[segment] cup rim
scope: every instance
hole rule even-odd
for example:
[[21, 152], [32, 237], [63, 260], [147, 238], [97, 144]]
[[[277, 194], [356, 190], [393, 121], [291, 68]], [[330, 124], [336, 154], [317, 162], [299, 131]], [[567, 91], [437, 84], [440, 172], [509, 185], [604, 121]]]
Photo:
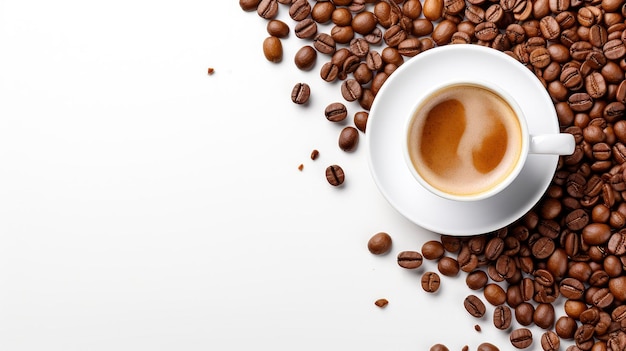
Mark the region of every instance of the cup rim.
[[[512, 95], [499, 85], [485, 80], [455, 78], [439, 82], [430, 89], [422, 93], [416, 100], [411, 110], [411, 114], [406, 119], [404, 127], [404, 138], [401, 140], [404, 159], [407, 167], [415, 180], [423, 187], [432, 193], [442, 198], [454, 201], [467, 202], [484, 200], [497, 194], [511, 185], [521, 172], [526, 162], [529, 152], [530, 137], [527, 123], [527, 119], [522, 109]], [[521, 132], [521, 147], [520, 154], [513, 169], [509, 172], [507, 176], [496, 185], [482, 192], [475, 194], [465, 195], [453, 194], [445, 192], [435, 187], [426, 181], [418, 172], [413, 165], [409, 154], [407, 141], [409, 128], [415, 117], [416, 110], [423, 104], [424, 100], [441, 89], [456, 85], [473, 85], [482, 87], [496, 94], [504, 99], [514, 111], [520, 126]]]

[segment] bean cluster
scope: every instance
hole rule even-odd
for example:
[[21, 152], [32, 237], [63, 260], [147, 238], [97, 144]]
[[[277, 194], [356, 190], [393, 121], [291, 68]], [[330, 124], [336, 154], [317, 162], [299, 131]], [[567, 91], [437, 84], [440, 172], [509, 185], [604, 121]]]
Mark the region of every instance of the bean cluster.
[[[255, 12], [268, 21], [268, 37], [263, 46], [266, 58], [274, 63], [282, 60], [282, 41], [291, 27], [276, 18], [279, 10], [288, 10], [296, 37], [308, 42], [295, 54], [294, 61], [299, 69], [310, 69], [321, 56], [324, 62], [318, 75], [326, 82], [341, 81], [341, 97], [348, 102], [357, 102], [362, 109], [355, 116], [355, 127], [365, 133], [368, 111], [385, 80], [407, 59], [437, 46], [460, 44], [482, 45], [505, 52], [534, 73], [553, 100], [561, 130], [575, 135], [576, 149], [572, 155], [561, 157], [552, 183], [539, 203], [520, 220], [495, 232], [463, 238], [442, 235], [440, 240], [447, 254], [437, 258], [441, 274], [447, 275], [456, 269], [465, 272], [468, 287], [482, 293], [482, 298], [494, 307], [494, 327], [509, 331], [512, 345], [519, 348], [529, 347], [534, 339], [527, 326], [533, 324], [546, 330], [540, 339], [543, 350], [558, 350], [561, 340], [572, 340], [567, 350], [626, 350], [626, 162], [626, 82], [626, 5], [623, 0], [246, 0], [240, 0], [241, 9]], [[336, 122], [347, 118], [345, 106], [338, 102], [325, 111], [328, 121]], [[343, 150], [353, 150], [358, 133], [352, 130], [343, 137]], [[482, 314], [479, 293], [466, 301], [473, 314]], [[553, 306], [557, 299], [564, 299], [564, 315], [558, 318]], [[511, 330], [512, 318], [522, 327]], [[297, 102], [305, 102], [306, 98], [299, 94]]]

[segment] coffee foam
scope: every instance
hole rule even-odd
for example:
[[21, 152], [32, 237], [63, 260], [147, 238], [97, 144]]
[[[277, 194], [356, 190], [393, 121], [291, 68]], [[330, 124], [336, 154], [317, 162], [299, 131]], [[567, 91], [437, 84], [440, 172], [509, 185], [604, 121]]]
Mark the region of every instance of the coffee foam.
[[[502, 98], [490, 91], [480, 87], [465, 85], [463, 86], [449, 87], [435, 93], [416, 113], [416, 121], [409, 133], [409, 138], [420, 138], [409, 153], [413, 164], [420, 175], [430, 184], [441, 191], [456, 195], [475, 195], [490, 189], [500, 183], [514, 168], [521, 153], [522, 138], [520, 125], [514, 111]], [[435, 108], [441, 108], [442, 105], [459, 107], [465, 110], [465, 120], [456, 115], [452, 116], [452, 111], [440, 111], [440, 118], [445, 117], [445, 121], [440, 126], [439, 136], [422, 134], [421, 130], [426, 122], [427, 116]], [[473, 154], [482, 154], [487, 157], [494, 156], [501, 159], [494, 168], [476, 167]], [[431, 145], [429, 151], [437, 155], [430, 157], [426, 156], [417, 150], [423, 146], [426, 151], [429, 146], [421, 144], [425, 140], [435, 141]], [[490, 133], [497, 128], [506, 131], [506, 141], [499, 140]], [[494, 145], [505, 142], [507, 151], [502, 154], [502, 148]], [[458, 101], [456, 105], [446, 102], [452, 100]], [[492, 143], [491, 147], [485, 145], [485, 141]], [[464, 129], [459, 123], [465, 123]], [[447, 127], [453, 127], [450, 131]]]

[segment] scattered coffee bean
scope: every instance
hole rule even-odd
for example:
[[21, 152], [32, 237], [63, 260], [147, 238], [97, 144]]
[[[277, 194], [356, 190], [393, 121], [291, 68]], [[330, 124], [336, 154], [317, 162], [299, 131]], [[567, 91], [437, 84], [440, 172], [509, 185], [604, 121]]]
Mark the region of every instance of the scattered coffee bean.
[[310, 95], [310, 88], [308, 84], [304, 83], [297, 83], [293, 88], [291, 93], [291, 97], [292, 101], [293, 102], [297, 104], [304, 104], [308, 102]]
[[541, 345], [544, 351], [555, 351], [559, 350], [560, 346], [560, 339], [558, 335], [554, 332], [552, 331], [547, 331], [541, 335]]
[[438, 274], [434, 272], [427, 272], [422, 275], [421, 281], [421, 285], [424, 291], [431, 293], [435, 292], [439, 289], [440, 285], [440, 278]]
[[301, 164], [298, 166], [298, 170], [301, 171], [303, 170], [304, 166], [305, 165]]
[[270, 36], [272, 36], [280, 38], [286, 38], [288, 35], [290, 30], [288, 25], [284, 22], [280, 20], [276, 19], [274, 19], [267, 22], [267, 32], [268, 32]]
[[408, 269], [414, 269], [418, 268], [422, 265], [423, 259], [422, 255], [416, 251], [401, 251], [397, 256], [397, 262], [399, 266]]
[[490, 343], [482, 343], [477, 347], [477, 351], [499, 351], [499, 349], [494, 345]]
[[295, 55], [294, 60], [295, 65], [301, 70], [309, 70], [315, 65], [317, 56], [317, 52], [312, 46], [306, 45], [299, 49]]
[[475, 295], [470, 295], [465, 298], [464, 302], [464, 306], [470, 315], [477, 318], [481, 318], [485, 314], [486, 308], [484, 304], [480, 298]]
[[377, 307], [382, 308], [386, 307], [387, 306], [389, 302], [388, 300], [384, 298], [379, 298], [381, 299], [377, 299], [374, 303]]
[[531, 330], [526, 328], [520, 328], [512, 331], [510, 337], [511, 344], [515, 347], [519, 349], [524, 349], [529, 347], [533, 343], [533, 339]]
[[366, 129], [367, 122], [369, 115], [369, 113], [365, 111], [360, 111], [356, 113], [355, 114], [353, 120], [354, 123], [357, 129], [364, 133], [365, 133]]
[[260, 0], [239, 0], [239, 4], [241, 8], [245, 11], [254, 11], [256, 10], [258, 5], [259, 5]]
[[458, 261], [453, 258], [446, 256], [441, 258], [438, 262], [438, 269], [440, 273], [446, 276], [455, 276], [459, 273], [460, 269]]
[[326, 168], [326, 172], [325, 172], [328, 183], [333, 186], [339, 186], [343, 184], [345, 180], [345, 175], [343, 170], [340, 166], [336, 165], [331, 165]]
[[349, 152], [354, 150], [358, 144], [359, 138], [359, 134], [357, 129], [353, 127], [350, 126], [343, 128], [339, 136], [338, 144], [341, 150]]
[[279, 38], [274, 36], [270, 36], [265, 39], [263, 43], [263, 51], [265, 56], [268, 61], [272, 62], [277, 63], [282, 61], [283, 51], [282, 44]]
[[500, 305], [495, 308], [493, 315], [493, 323], [496, 328], [501, 330], [505, 330], [509, 328], [511, 324], [512, 318], [512, 314], [511, 310], [508, 306], [504, 305]]
[[482, 327], [481, 329], [480, 325], [477, 324], [475, 325], [474, 326], [475, 331], [480, 332], [482, 331]]
[[392, 241], [391, 236], [387, 233], [383, 232], [379, 232], [372, 236], [369, 240], [367, 246], [369, 251], [373, 254], [377, 255], [381, 255], [386, 253], [390, 251], [392, 245]]
[[326, 119], [332, 122], [339, 122], [344, 120], [347, 116], [347, 109], [345, 105], [341, 103], [336, 102], [328, 105], [325, 109], [325, 113]]
[[311, 160], [316, 160], [319, 156], [319, 151], [316, 149], [312, 150], [312, 151], [310, 155]]
[[445, 345], [441, 344], [436, 344], [430, 347], [429, 351], [449, 351], [449, 350]]

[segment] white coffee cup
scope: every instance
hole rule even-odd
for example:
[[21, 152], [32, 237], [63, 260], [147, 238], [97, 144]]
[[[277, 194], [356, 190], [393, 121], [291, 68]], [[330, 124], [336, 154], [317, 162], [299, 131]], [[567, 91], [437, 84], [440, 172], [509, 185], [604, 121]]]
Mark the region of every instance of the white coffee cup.
[[[479, 201], [493, 196], [510, 186], [519, 175], [525, 164], [529, 154], [569, 155], [573, 153], [575, 146], [574, 137], [568, 133], [532, 135], [528, 131], [527, 118], [513, 96], [509, 94], [506, 88], [487, 81], [450, 79], [433, 85], [418, 97], [411, 115], [406, 116], [405, 133], [406, 138], [402, 141], [405, 162], [411, 173], [421, 186], [440, 197], [455, 201]], [[499, 144], [506, 143], [506, 152]], [[459, 132], [460, 123], [465, 127]], [[488, 147], [487, 141], [494, 145]], [[480, 164], [489, 164], [488, 168]]]

